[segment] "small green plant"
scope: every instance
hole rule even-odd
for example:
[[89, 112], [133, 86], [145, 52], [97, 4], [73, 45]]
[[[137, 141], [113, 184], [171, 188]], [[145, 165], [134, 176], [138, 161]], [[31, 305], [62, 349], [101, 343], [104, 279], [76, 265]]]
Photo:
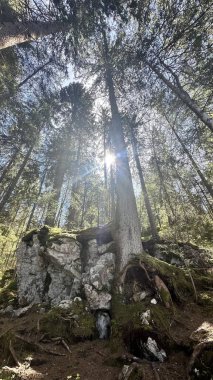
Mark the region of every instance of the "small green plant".
[[69, 375], [67, 376], [67, 380], [80, 380], [80, 374], [77, 373], [76, 375]]

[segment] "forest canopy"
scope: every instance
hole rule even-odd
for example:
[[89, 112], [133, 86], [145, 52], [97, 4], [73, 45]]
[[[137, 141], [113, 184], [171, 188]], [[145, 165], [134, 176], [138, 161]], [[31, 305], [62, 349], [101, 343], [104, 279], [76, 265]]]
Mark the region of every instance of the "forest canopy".
[[127, 263], [130, 253], [138, 253], [142, 249], [141, 240], [155, 239], [168, 239], [176, 241], [185, 241], [209, 247], [212, 243], [213, 225], [212, 149], [213, 145], [212, 80], [213, 76], [211, 35], [212, 15], [212, 0], [112, 0], [108, 1], [86, 0], [0, 0], [0, 144], [1, 148], [0, 167], [0, 224], [1, 268], [5, 269], [14, 264], [14, 252], [21, 238], [27, 231], [44, 225], [69, 231], [104, 225], [113, 221], [120, 250], [121, 267]]

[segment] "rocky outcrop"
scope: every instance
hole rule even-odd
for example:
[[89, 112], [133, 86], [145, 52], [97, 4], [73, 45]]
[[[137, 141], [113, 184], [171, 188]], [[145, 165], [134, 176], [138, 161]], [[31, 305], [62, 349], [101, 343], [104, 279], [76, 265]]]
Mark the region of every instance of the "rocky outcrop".
[[56, 241], [45, 247], [39, 241], [37, 235], [33, 235], [32, 242], [30, 245], [26, 242], [22, 242], [17, 251], [17, 272], [19, 304], [23, 305], [31, 303], [36, 303], [49, 302], [53, 305], [57, 305], [61, 301], [75, 297], [80, 290], [81, 266], [80, 251], [81, 253], [81, 244], [73, 238], [60, 238]]
[[32, 303], [37, 304], [45, 302], [53, 306], [58, 306], [71, 301], [76, 297], [86, 297], [91, 310], [110, 309], [111, 294], [110, 293], [114, 274], [115, 264], [115, 260], [114, 253], [109, 252], [112, 243], [108, 242], [100, 245], [97, 239], [86, 240], [85, 235], [82, 243], [71, 235], [65, 234], [51, 235], [45, 226], [46, 231], [36, 231], [24, 238], [17, 251], [17, 266], [16, 270], [18, 285], [18, 295], [20, 305], [24, 306]]

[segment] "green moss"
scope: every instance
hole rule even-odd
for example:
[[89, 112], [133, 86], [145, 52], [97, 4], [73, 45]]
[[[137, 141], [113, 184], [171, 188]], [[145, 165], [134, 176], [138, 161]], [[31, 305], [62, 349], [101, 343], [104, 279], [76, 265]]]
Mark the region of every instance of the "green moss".
[[6, 372], [8, 371], [0, 370], [0, 380], [20, 380], [20, 377], [17, 375]]
[[42, 332], [46, 333], [50, 336], [52, 337], [56, 337], [60, 336], [65, 338], [69, 338], [71, 334], [71, 328], [69, 321], [68, 322], [63, 319], [64, 317], [65, 319], [66, 315], [61, 309], [56, 308], [52, 308], [48, 313], [44, 315], [40, 322], [40, 328]]
[[[165, 306], [161, 304], [154, 305], [150, 303], [150, 299], [146, 299], [141, 302], [136, 303], [128, 304], [123, 303], [121, 297], [115, 294], [112, 301], [112, 313], [111, 336], [109, 344], [110, 348], [113, 353], [118, 351], [123, 343], [123, 336], [131, 324], [131, 330], [143, 329], [141, 330], [154, 333], [157, 331], [159, 337], [160, 337], [170, 345], [174, 343], [171, 339], [170, 330], [170, 325], [174, 315], [174, 310], [169, 309], [165, 308]], [[141, 314], [150, 309], [150, 325], [145, 325], [141, 323]]]
[[53, 243], [60, 244], [58, 245], [63, 244], [63, 239], [66, 238], [73, 240], [77, 241], [76, 240], [76, 236], [72, 234], [67, 233], [63, 232], [65, 233], [55, 234], [57, 235], [52, 235], [50, 234], [48, 239], [47, 242], [47, 246], [51, 246], [52, 244]]
[[150, 306], [152, 326], [153, 326], [154, 330], [158, 331], [160, 334], [165, 336], [170, 337], [169, 330], [171, 322], [173, 318], [173, 311], [169, 309], [167, 309], [162, 305], [158, 304], [156, 305], [152, 305]]
[[66, 311], [59, 308], [53, 308], [44, 316], [40, 322], [42, 332], [46, 333], [52, 337], [60, 336], [65, 338], [69, 341], [86, 339], [94, 336], [95, 328], [95, 318], [90, 312], [85, 309], [85, 304], [82, 302], [74, 302], [69, 311]]
[[168, 288], [174, 292], [176, 297], [180, 300], [186, 300], [189, 296], [193, 294], [193, 289], [189, 275], [185, 269], [179, 268], [157, 259], [148, 255], [141, 255], [140, 258], [150, 272], [157, 273], [163, 280], [167, 284]]
[[45, 247], [49, 238], [49, 231], [50, 231], [49, 227], [45, 225], [45, 226], [41, 228], [38, 232], [38, 238], [40, 245], [44, 246]]
[[36, 234], [38, 234], [38, 229], [34, 229], [30, 230], [23, 238], [22, 236], [22, 241], [26, 243], [28, 245], [32, 245], [33, 243], [33, 236]]
[[201, 275], [198, 271], [194, 270], [195, 271], [191, 270], [191, 274], [195, 283], [198, 288], [205, 289], [213, 289], [213, 276], [212, 274], [206, 275]]
[[14, 269], [10, 269], [8, 270], [7, 270], [4, 272], [2, 277], [0, 281], [0, 288], [2, 288], [7, 285], [8, 281], [10, 282], [10, 281], [14, 279], [15, 274], [15, 270]]
[[169, 292], [167, 291], [163, 288], [162, 287], [159, 291], [160, 296], [162, 301], [163, 301], [163, 304], [167, 306], [167, 305], [171, 305], [171, 298]]
[[32, 246], [33, 244], [33, 237], [36, 233], [37, 234], [40, 245], [44, 246], [44, 247], [53, 245], [51, 244], [53, 243], [61, 244], [63, 243], [62, 239], [64, 238], [68, 238], [76, 240], [76, 236], [75, 234], [71, 232], [63, 231], [62, 228], [54, 227], [50, 227], [46, 225], [45, 225], [40, 229], [34, 229], [28, 232], [22, 239], [22, 241], [26, 242], [27, 245]]
[[1, 281], [0, 296], [0, 306], [1, 308], [5, 308], [10, 305], [15, 306], [19, 305], [18, 304], [17, 295], [17, 283], [15, 278], [14, 280], [14, 270], [9, 270], [4, 273], [4, 274]]
[[203, 306], [208, 306], [212, 307], [212, 312], [213, 310], [213, 291], [208, 291], [204, 292], [200, 292], [198, 296], [198, 303]]

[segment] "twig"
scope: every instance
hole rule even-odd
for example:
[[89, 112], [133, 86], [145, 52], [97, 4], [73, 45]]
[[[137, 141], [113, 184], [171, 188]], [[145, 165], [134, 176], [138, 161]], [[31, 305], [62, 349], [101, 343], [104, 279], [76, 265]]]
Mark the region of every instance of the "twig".
[[40, 318], [38, 318], [37, 323], [37, 331], [40, 332]]
[[9, 350], [14, 360], [14, 361], [19, 368], [21, 365], [22, 364], [18, 361], [14, 348], [13, 348], [11, 340], [10, 341], [9, 346]]
[[190, 270], [188, 271], [191, 281], [194, 292], [195, 298], [196, 303], [198, 300], [198, 298], [196, 289], [195, 284], [193, 278], [191, 274], [191, 271]]
[[10, 328], [5, 331], [4, 331], [0, 334], [0, 338], [1, 338], [15, 327], [10, 327]]
[[41, 352], [45, 352], [56, 356], [65, 356], [65, 354], [59, 353], [45, 348], [38, 343], [32, 341], [28, 339], [24, 338], [19, 335], [15, 335], [16, 338], [24, 342], [34, 346], [40, 350]]
[[44, 340], [43, 339], [47, 337], [48, 335], [49, 334], [46, 333], [42, 334], [42, 335], [39, 339], [38, 341], [40, 342]]
[[107, 357], [107, 355], [99, 351], [95, 351], [96, 353], [103, 357]]
[[160, 377], [155, 367], [155, 364], [153, 363], [151, 363], [151, 366], [156, 380], [160, 380]]
[[69, 353], [71, 353], [71, 351], [67, 343], [62, 339], [61, 341], [62, 345], [66, 348]]

